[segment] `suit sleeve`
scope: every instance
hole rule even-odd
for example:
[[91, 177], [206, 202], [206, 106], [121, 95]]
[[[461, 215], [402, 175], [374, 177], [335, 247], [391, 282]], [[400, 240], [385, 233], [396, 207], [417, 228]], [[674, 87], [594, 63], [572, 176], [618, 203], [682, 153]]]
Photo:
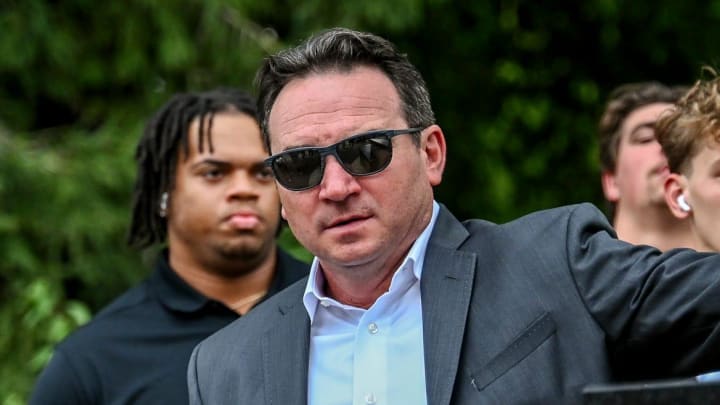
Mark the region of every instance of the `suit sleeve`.
[[569, 265], [579, 291], [588, 309], [606, 333], [616, 377], [629, 379], [673, 375], [691, 375], [713, 369], [720, 369], [720, 255], [712, 253], [699, 253], [689, 249], [677, 249], [663, 253], [649, 246], [632, 245], [615, 239], [614, 232], [598, 209], [588, 205], [579, 205], [569, 216], [566, 246]]
[[189, 405], [199, 405], [203, 404], [203, 402], [200, 394], [200, 390], [197, 371], [197, 358], [200, 346], [200, 344], [194, 348], [191, 357], [189, 361], [187, 373], [187, 378], [189, 397]]
[[75, 405], [92, 404], [82, 386], [82, 378], [77, 374], [76, 370], [73, 366], [70, 358], [62, 351], [56, 350], [47, 366], [40, 375], [36, 383], [28, 405]]

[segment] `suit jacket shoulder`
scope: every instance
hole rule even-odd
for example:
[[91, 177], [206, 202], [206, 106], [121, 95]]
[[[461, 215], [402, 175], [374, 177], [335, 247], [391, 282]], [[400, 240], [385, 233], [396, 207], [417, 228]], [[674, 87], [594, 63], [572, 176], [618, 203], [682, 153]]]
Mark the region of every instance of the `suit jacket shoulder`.
[[[634, 366], [648, 377], [656, 373], [663, 376], [685, 375], [720, 365], [720, 281], [720, 255], [681, 250], [664, 253], [647, 246], [635, 246], [619, 241], [603, 213], [588, 203], [537, 212], [501, 225], [481, 220], [457, 221], [448, 210], [442, 207], [426, 251], [421, 286], [427, 395], [430, 404], [521, 403], [579, 403], [582, 387], [591, 382], [606, 382]], [[306, 278], [261, 305], [247, 317], [235, 322], [195, 348], [188, 370], [191, 403], [305, 404], [309, 343], [309, 320], [301, 300]], [[629, 358], [634, 361], [623, 364], [617, 358]]]
[[207, 338], [194, 349], [188, 367], [188, 384], [191, 404], [262, 403], [305, 404], [310, 324], [308, 316], [302, 302], [302, 297], [307, 280], [306, 276], [272, 297], [239, 319]]

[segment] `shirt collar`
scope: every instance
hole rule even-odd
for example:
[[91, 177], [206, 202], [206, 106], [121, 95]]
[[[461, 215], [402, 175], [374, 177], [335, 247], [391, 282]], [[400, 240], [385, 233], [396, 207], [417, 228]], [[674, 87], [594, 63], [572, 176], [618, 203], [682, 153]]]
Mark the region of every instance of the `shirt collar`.
[[[414, 276], [418, 281], [421, 278], [427, 245], [439, 212], [439, 206], [437, 202], [433, 200], [431, 220], [413, 244], [404, 260], [395, 272], [393, 282], [397, 276], [398, 270], [402, 269], [406, 266], [410, 266]], [[325, 278], [319, 267], [318, 257], [314, 257], [303, 297], [303, 302], [312, 324], [317, 307], [322, 302], [336, 302], [324, 293]], [[351, 307], [341, 304], [338, 306], [350, 308]]]
[[148, 280], [150, 290], [163, 305], [171, 310], [179, 312], [191, 313], [199, 311], [208, 304], [211, 300], [200, 293], [193, 288], [181, 278], [177, 274], [169, 265], [167, 249], [163, 249], [158, 256], [156, 261], [155, 270]]

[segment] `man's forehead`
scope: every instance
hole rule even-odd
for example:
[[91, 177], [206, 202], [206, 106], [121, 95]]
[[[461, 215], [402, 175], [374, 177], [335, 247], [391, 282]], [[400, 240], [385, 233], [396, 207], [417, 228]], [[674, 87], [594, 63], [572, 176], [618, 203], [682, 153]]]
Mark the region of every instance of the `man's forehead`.
[[355, 122], [383, 119], [393, 115], [401, 115], [400, 99], [394, 86], [386, 76], [377, 69], [357, 68], [350, 72], [325, 72], [293, 80], [280, 92], [268, 119], [268, 132], [274, 141], [279, 134], [306, 132], [325, 125], [341, 125], [343, 121], [351, 129]]
[[[238, 143], [243, 145], [243, 149], [251, 148], [256, 143], [258, 148], [263, 149], [259, 126], [255, 118], [244, 112], [233, 109], [207, 113], [203, 116], [197, 116], [191, 120], [185, 135], [187, 148], [182, 148], [179, 152], [183, 154], [187, 153], [187, 157], [219, 155], [230, 146], [231, 150]], [[202, 123], [202, 133], [200, 132]]]
[[672, 103], [658, 102], [656, 103], [647, 104], [637, 108], [630, 112], [623, 122], [623, 129], [626, 131], [632, 131], [634, 127], [640, 126], [649, 123], [655, 123], [662, 115], [664, 113], [673, 107]]

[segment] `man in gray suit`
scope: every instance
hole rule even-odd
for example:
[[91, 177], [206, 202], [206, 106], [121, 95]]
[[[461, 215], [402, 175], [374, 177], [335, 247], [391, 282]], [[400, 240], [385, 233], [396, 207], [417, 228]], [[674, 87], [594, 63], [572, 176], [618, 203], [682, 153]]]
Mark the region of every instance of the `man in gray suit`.
[[194, 349], [188, 371], [191, 404], [389, 404], [578, 403], [584, 385], [620, 379], [691, 375], [720, 365], [720, 256], [681, 249], [664, 254], [648, 246], [634, 246], [618, 240], [601, 212], [587, 203], [535, 213], [502, 226], [476, 219], [462, 223], [433, 198], [433, 187], [440, 184], [447, 156], [445, 138], [434, 117], [425, 83], [416, 68], [386, 40], [372, 34], [333, 28], [266, 59], [257, 76], [261, 122], [266, 145], [273, 154], [267, 161], [279, 186], [283, 214], [299, 241], [316, 256], [308, 278], [289, 287], [246, 316], [202, 342]]

